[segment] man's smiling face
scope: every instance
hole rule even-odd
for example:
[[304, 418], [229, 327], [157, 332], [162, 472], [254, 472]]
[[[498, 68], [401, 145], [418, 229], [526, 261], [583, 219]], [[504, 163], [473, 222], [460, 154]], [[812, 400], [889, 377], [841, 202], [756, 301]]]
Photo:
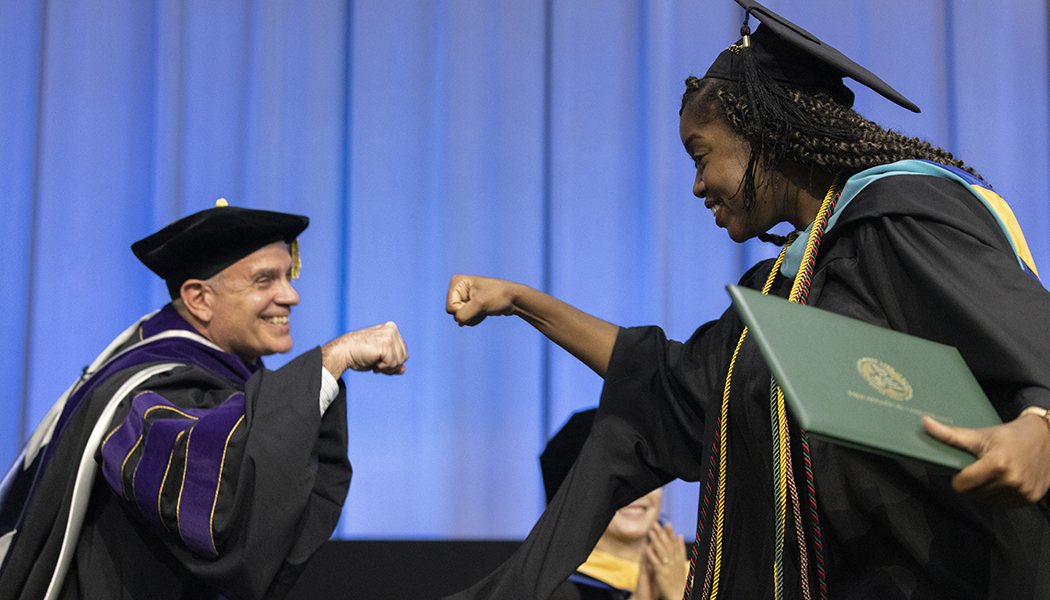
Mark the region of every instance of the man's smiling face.
[[299, 304], [299, 295], [292, 286], [289, 277], [292, 261], [285, 242], [275, 242], [256, 251], [228, 267], [208, 282], [208, 292], [212, 314], [209, 325], [209, 338], [224, 350], [240, 357], [248, 364], [255, 364], [261, 356], [288, 352], [293, 348], [288, 319], [293, 305]]

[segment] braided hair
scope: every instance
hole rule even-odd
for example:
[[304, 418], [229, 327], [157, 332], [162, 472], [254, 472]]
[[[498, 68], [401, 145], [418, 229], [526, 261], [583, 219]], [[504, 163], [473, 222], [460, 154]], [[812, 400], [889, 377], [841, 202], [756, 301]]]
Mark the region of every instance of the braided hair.
[[917, 137], [910, 137], [882, 127], [864, 118], [852, 109], [834, 100], [825, 93], [779, 87], [777, 102], [790, 113], [790, 119], [764, 119], [753, 111], [748, 96], [737, 83], [716, 79], [701, 79], [692, 76], [687, 78], [680, 116], [688, 110], [703, 123], [722, 117], [731, 128], [751, 144], [752, 151], [743, 183], [744, 207], [750, 209], [756, 202], [755, 175], [759, 162], [772, 171], [785, 161], [792, 161], [804, 166], [842, 174], [844, 178], [871, 167], [907, 159], [923, 159], [959, 168], [979, 178], [979, 174], [949, 152]]

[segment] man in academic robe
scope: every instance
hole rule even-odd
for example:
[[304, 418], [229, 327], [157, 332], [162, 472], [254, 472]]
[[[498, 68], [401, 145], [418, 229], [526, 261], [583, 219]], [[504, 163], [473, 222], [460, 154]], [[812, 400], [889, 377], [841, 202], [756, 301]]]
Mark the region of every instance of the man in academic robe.
[[343, 372], [348, 369], [401, 375], [408, 353], [393, 322], [345, 334], [271, 372], [262, 365], [262, 356], [292, 350], [288, 316], [300, 298], [291, 284], [299, 269], [297, 237], [309, 223], [304, 216], [221, 205], [183, 218], [131, 246], [138, 259], [165, 280], [173, 302], [138, 321], [113, 342], [49, 412], [0, 487], [0, 598], [279, 598], [285, 596], [308, 560], [335, 529], [350, 482]]

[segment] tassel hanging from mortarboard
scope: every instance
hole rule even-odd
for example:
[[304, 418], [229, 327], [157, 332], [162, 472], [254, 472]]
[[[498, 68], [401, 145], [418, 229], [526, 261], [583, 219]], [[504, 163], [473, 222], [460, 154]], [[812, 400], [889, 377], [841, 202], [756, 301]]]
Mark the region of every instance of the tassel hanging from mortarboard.
[[296, 238], [291, 241], [289, 245], [289, 250], [291, 257], [292, 263], [289, 275], [290, 279], [294, 280], [299, 277], [301, 270], [301, 266], [300, 249], [298, 239]]
[[751, 31], [748, 23], [750, 14], [745, 12], [745, 20], [741, 27], [741, 41], [731, 48], [741, 59], [743, 80], [741, 92], [745, 96], [750, 112], [746, 135], [752, 143], [748, 165], [743, 182], [744, 203], [746, 208], [752, 207], [756, 201], [756, 176], [759, 161], [765, 159], [765, 170], [770, 171], [776, 168], [787, 155], [790, 147], [800, 138], [825, 138], [844, 143], [852, 141], [857, 137], [846, 133], [844, 129], [817, 122], [801, 108], [784, 87], [772, 79], [761, 67], [755, 46], [751, 44]]

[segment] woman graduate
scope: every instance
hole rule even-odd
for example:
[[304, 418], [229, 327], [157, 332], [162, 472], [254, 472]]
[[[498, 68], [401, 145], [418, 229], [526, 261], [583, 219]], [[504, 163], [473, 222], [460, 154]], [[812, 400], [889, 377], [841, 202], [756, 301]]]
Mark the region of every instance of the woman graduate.
[[[872, 74], [807, 33], [750, 0], [736, 0], [763, 23], [751, 34], [745, 18], [742, 40], [719, 55], [703, 79], [689, 78], [679, 120], [682, 142], [697, 166], [693, 191], [735, 242], [761, 236], [786, 220], [797, 230], [778, 259], [760, 262], [742, 277], [740, 285], [957, 347], [1005, 423], [981, 431], [951, 428], [927, 419], [924, 424], [930, 435], [974, 453], [977, 462], [957, 473], [811, 440], [771, 401], [771, 374], [733, 309], [699, 328], [685, 344], [668, 340], [657, 327], [621, 329], [530, 288], [503, 280], [456, 276], [450, 285], [446, 308], [461, 325], [475, 325], [488, 315], [519, 315], [606, 379], [594, 428], [572, 472], [519, 551], [494, 573], [456, 598], [544, 598], [582, 562], [617, 508], [676, 477], [701, 481], [697, 534], [687, 598], [978, 599], [1050, 598], [1050, 427], [1046, 417], [1050, 402], [1050, 295], [1038, 281], [1027, 247], [1008, 207], [974, 172], [945, 151], [880, 127], [852, 112], [853, 94], [841, 80], [849, 76], [908, 109], [918, 109]], [[773, 473], [786, 473], [788, 492], [778, 493]]]

